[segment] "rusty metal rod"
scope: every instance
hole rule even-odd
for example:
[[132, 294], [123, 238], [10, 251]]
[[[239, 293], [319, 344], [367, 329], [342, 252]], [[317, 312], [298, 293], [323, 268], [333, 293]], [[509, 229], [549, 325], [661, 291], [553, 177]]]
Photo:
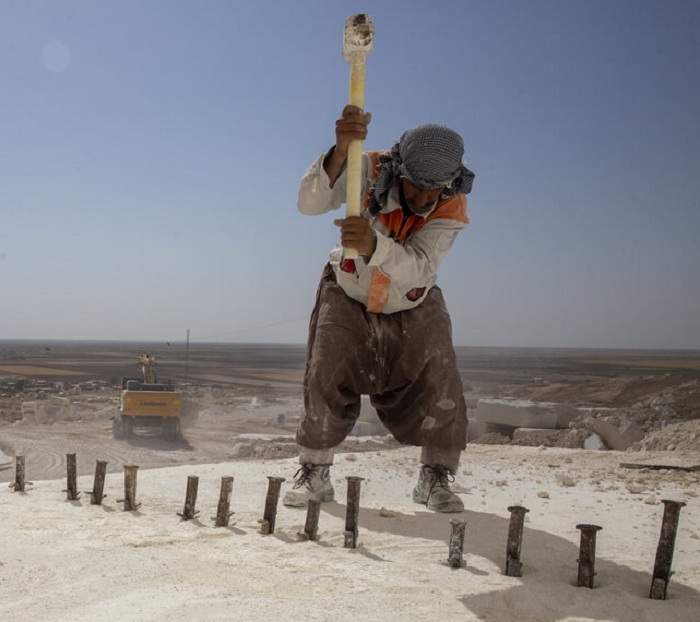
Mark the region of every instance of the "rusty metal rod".
[[76, 454], [67, 454], [67, 489], [63, 492], [67, 492], [67, 500], [72, 501], [79, 499], [79, 493], [77, 489], [77, 467]]
[[139, 467], [135, 465], [124, 465], [124, 498], [116, 501], [124, 503], [124, 511], [136, 511], [141, 504], [136, 502], [137, 478], [137, 472]]
[[184, 505], [183, 512], [177, 514], [184, 520], [193, 520], [198, 512], [195, 508], [198, 491], [198, 486], [199, 478], [196, 476], [188, 476], [187, 482], [185, 502]]
[[228, 526], [230, 517], [233, 513], [230, 510], [230, 505], [232, 489], [234, 478], [230, 476], [222, 476], [221, 481], [221, 486], [219, 500], [217, 510], [217, 514], [214, 520], [216, 527]]
[[355, 476], [347, 476], [346, 479], [348, 483], [347, 490], [347, 501], [346, 518], [344, 536], [344, 548], [356, 548], [358, 536], [358, 524], [360, 505], [359, 501], [361, 484], [364, 478]]
[[307, 506], [307, 514], [303, 533], [301, 535], [306, 539], [313, 541], [317, 539], [319, 517], [320, 515], [321, 501], [318, 499], [309, 499]]
[[657, 549], [650, 592], [650, 598], [660, 600], [666, 600], [666, 593], [671, 574], [671, 568], [681, 507], [685, 507], [686, 503], [669, 500], [661, 500], [665, 505], [660, 536]]
[[452, 528], [449, 546], [448, 565], [452, 568], [460, 568], [464, 566], [463, 549], [465, 533], [466, 521], [452, 518], [450, 522]]
[[516, 505], [508, 507], [508, 510], [511, 514], [509, 526], [507, 542], [506, 559], [505, 575], [513, 577], [522, 577], [522, 563], [520, 559], [521, 555], [524, 522], [525, 514], [530, 511], [522, 506]]
[[580, 547], [578, 563], [579, 562], [577, 586], [582, 587], [594, 588], [595, 566], [596, 542], [596, 533], [603, 528], [597, 525], [585, 524], [580, 524], [575, 527], [581, 531]]
[[102, 501], [106, 496], [103, 493], [106, 474], [107, 461], [96, 460], [96, 466], [93, 487], [91, 494], [91, 505], [100, 505]]
[[18, 455], [15, 461], [16, 466], [15, 473], [15, 480], [9, 487], [13, 489], [14, 492], [25, 492], [25, 457]]
[[265, 504], [263, 519], [261, 526], [261, 534], [265, 535], [269, 535], [273, 533], [275, 528], [277, 509], [281, 486], [285, 479], [280, 477], [268, 476], [269, 481]]

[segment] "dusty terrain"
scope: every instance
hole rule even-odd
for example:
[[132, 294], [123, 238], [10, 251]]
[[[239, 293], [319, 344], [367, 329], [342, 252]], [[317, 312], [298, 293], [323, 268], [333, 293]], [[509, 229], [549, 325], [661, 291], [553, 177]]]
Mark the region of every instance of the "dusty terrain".
[[[65, 477], [66, 453], [77, 453], [79, 475], [93, 474], [96, 460], [108, 460], [108, 472], [121, 471], [123, 464], [135, 464], [143, 468], [214, 463], [246, 458], [283, 458], [295, 455], [293, 436], [301, 405], [301, 390], [305, 353], [304, 346], [199, 345], [185, 349], [182, 344], [78, 343], [56, 343], [0, 342], [0, 450], [9, 456], [25, 455], [27, 480], [38, 480]], [[666, 450], [681, 438], [688, 440], [680, 449], [700, 450], [700, 353], [457, 348], [458, 359], [468, 399], [497, 396], [621, 409], [641, 419], [649, 432], [646, 449]], [[145, 430], [126, 440], [114, 440], [111, 435], [112, 417], [116, 414], [119, 377], [138, 375], [136, 360], [146, 350], [156, 355], [160, 380], [171, 380], [186, 396], [183, 442], [170, 443]], [[54, 394], [69, 402], [69, 415], [58, 420], [37, 422], [22, 416], [22, 403], [52, 399]], [[397, 447], [389, 438], [349, 439], [340, 450], [349, 451]], [[6, 462], [0, 481], [10, 481], [15, 475]]]

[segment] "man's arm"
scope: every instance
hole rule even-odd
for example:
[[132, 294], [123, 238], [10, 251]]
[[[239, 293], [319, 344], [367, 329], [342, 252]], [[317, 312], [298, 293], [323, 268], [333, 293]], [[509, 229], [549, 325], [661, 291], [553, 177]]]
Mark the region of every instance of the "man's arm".
[[[357, 263], [358, 272], [346, 273], [342, 268], [336, 271], [338, 282], [349, 296], [366, 305], [368, 310], [374, 313], [392, 313], [413, 308], [419, 305], [437, 280], [437, 273], [441, 263], [466, 223], [448, 219], [432, 219], [404, 245], [399, 244], [383, 233], [378, 232], [376, 249], [366, 265]], [[335, 258], [337, 268], [341, 258], [338, 254]]]
[[336, 122], [335, 134], [336, 142], [334, 147], [326, 156], [323, 165], [330, 181], [330, 186], [333, 187], [344, 168], [346, 163], [349, 145], [354, 140], [364, 141], [367, 136], [367, 129], [371, 119], [371, 113], [365, 113], [359, 108], [348, 104], [343, 110], [341, 116]]
[[[371, 118], [371, 114], [362, 112], [359, 108], [347, 105], [344, 109], [341, 117], [336, 122], [336, 143], [329, 151], [311, 165], [301, 180], [298, 198], [298, 207], [300, 212], [310, 215], [322, 214], [338, 208], [346, 199], [345, 175], [343, 175], [346, 163], [348, 146], [353, 139], [364, 139], [367, 134], [367, 126]], [[367, 177], [371, 168], [366, 156], [363, 160], [363, 177]]]

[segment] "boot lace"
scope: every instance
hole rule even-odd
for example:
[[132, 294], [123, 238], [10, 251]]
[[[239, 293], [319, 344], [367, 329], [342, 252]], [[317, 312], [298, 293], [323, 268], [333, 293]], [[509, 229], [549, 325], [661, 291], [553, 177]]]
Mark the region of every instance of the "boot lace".
[[311, 479], [317, 469], [312, 465], [305, 464], [300, 467], [294, 476], [295, 482], [292, 489], [298, 489], [304, 487], [311, 489]]
[[450, 484], [456, 480], [447, 468], [441, 465], [437, 465], [434, 467], [427, 467], [431, 475], [431, 482], [428, 494], [429, 497], [435, 488], [442, 488], [450, 492]]

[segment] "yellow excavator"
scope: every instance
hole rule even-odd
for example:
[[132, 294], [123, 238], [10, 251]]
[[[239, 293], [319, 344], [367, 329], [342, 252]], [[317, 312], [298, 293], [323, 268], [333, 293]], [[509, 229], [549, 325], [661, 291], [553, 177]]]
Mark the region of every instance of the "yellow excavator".
[[145, 427], [159, 430], [165, 440], [172, 441], [182, 440], [181, 428], [182, 396], [170, 383], [158, 383], [155, 358], [150, 354], [144, 354], [138, 358], [141, 374], [139, 378], [122, 378], [118, 413], [113, 420], [113, 437], [118, 440], [131, 437], [135, 427]]

